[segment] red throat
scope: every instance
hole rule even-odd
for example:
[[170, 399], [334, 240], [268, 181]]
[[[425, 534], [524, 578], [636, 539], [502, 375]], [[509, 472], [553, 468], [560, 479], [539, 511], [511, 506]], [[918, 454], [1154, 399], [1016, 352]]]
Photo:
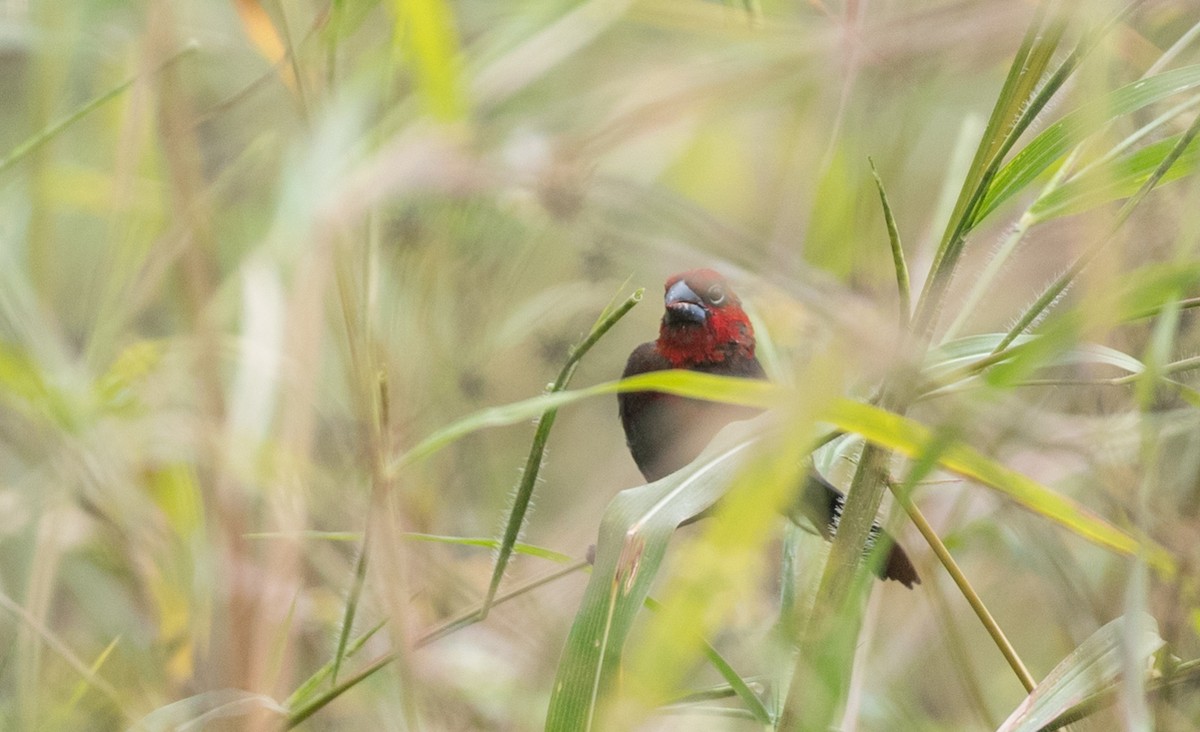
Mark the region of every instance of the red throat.
[[755, 341], [752, 327], [746, 313], [737, 307], [731, 306], [712, 310], [704, 325], [670, 325], [665, 322], [661, 325], [657, 346], [658, 351], [676, 368], [690, 368], [700, 365], [721, 363], [731, 358], [754, 358]]

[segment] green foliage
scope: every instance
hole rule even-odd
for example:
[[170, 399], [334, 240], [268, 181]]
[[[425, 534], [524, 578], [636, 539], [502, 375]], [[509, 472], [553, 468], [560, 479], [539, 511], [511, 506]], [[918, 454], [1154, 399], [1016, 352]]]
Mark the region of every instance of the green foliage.
[[[1097, 727], [1180, 728], [1200, 716], [1200, 582], [1195, 546], [1200, 465], [1198, 164], [1200, 23], [1187, 3], [830, 3], [664, 0], [507, 3], [437, 0], [9, 3], [0, 18], [0, 498], [0, 729], [141, 729], [1043, 729], [1087, 719]], [[773, 384], [671, 370], [618, 380], [627, 353], [657, 332], [659, 286], [668, 274], [701, 265], [729, 274], [751, 313]], [[612, 397], [627, 390], [658, 391], [772, 411], [727, 429], [692, 466], [643, 486], [623, 446]], [[781, 519], [809, 462], [850, 493], [832, 548]], [[920, 568], [920, 592], [872, 581], [861, 565], [866, 534], [890, 488], [897, 496], [886, 524]], [[975, 148], [955, 168], [950, 141], [963, 134]]]

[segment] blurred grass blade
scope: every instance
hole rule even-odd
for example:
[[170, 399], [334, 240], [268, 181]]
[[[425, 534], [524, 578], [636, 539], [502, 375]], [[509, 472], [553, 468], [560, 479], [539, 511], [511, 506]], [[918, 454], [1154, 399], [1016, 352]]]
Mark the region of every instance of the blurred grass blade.
[[277, 69], [283, 83], [292, 91], [297, 91], [297, 80], [293, 74], [294, 68], [282, 63], [288, 55], [286, 47], [273, 21], [258, 0], [234, 0], [234, 5], [245, 33], [261, 56]]
[[443, 122], [453, 122], [463, 119], [467, 112], [467, 101], [463, 84], [460, 45], [452, 6], [444, 0], [391, 0], [390, 4], [395, 18], [393, 45], [414, 67], [417, 87], [428, 111], [436, 119]]
[[[139, 75], [134, 75], [119, 83], [96, 97], [81, 105], [65, 117], [58, 121], [39, 131], [12, 149], [0, 162], [0, 175], [37, 149], [53, 139], [69, 127], [98, 108], [125, 92], [139, 79]], [[155, 74], [166, 66], [177, 62], [195, 50], [195, 45], [189, 45], [170, 56], [158, 65], [154, 70]]]
[[730, 425], [720, 432], [703, 454], [687, 467], [656, 482], [621, 492], [611, 501], [602, 518], [593, 571], [560, 660], [545, 725], [547, 732], [577, 732], [605, 728], [597, 717], [598, 711], [617, 676], [626, 637], [654, 582], [670, 540], [679, 524], [712, 506], [722, 496], [755, 442], [743, 437], [761, 423], [761, 419]]
[[895, 271], [899, 295], [899, 304], [902, 324], [906, 326], [911, 316], [911, 299], [909, 273], [903, 250], [897, 225], [882, 182], [873, 161], [868, 159], [880, 199], [889, 238]]
[[[513, 501], [502, 539], [499, 546], [492, 574], [480, 612], [480, 620], [485, 619], [497, 593], [523, 525], [544, 458], [546, 445], [557, 414], [557, 408], [549, 408], [539, 416], [535, 433]], [[645, 290], [639, 289], [614, 308], [608, 308], [600, 314], [587, 336], [572, 348], [566, 362], [549, 388], [548, 393], [559, 393], [565, 390], [583, 357], [610, 329], [642, 299]]]
[[982, 220], [1007, 200], [1031, 183], [1082, 140], [1111, 121], [1168, 97], [1200, 86], [1200, 65], [1193, 65], [1134, 82], [1072, 112], [1047, 128], [1012, 158], [1010, 162], [998, 171], [979, 209], [977, 220]]
[[1129, 654], [1137, 663], [1146, 663], [1165, 643], [1158, 633], [1157, 624], [1150, 615], [1141, 614], [1134, 616], [1122, 616], [1110, 622], [1098, 630], [1060, 662], [1026, 699], [1013, 712], [997, 732], [1036, 732], [1087, 697], [1111, 688], [1122, 671], [1124, 654]]
[[[90, 673], [93, 677], [97, 677], [101, 668], [112, 652], [117, 646], [121, 638], [118, 636], [112, 640], [98, 656], [89, 669]], [[79, 682], [71, 696], [67, 701], [64, 708], [60, 712], [64, 715], [76, 706], [90, 688], [90, 682], [86, 679]]]
[[[1092, 169], [1066, 182], [1062, 186], [1035, 202], [1029, 211], [1037, 223], [1058, 217], [1082, 212], [1115, 200], [1132, 196], [1147, 182], [1180, 141], [1182, 135], [1176, 135], [1159, 141]], [[1170, 182], [1193, 174], [1200, 162], [1200, 145], [1194, 139], [1162, 174], [1159, 183]]]
[[276, 713], [282, 718], [287, 710], [268, 696], [238, 689], [219, 689], [198, 694], [161, 707], [147, 715], [130, 728], [130, 732], [195, 732], [231, 724], [230, 720], [264, 710]]
[[[496, 550], [501, 546], [501, 542], [492, 538], [443, 536], [426, 534], [404, 533], [402, 538], [426, 542], [485, 548]], [[566, 563], [574, 561], [574, 557], [543, 547], [517, 542], [510, 547], [513, 553], [526, 555], [561, 563]]]
[[[484, 548], [494, 550], [501, 544], [498, 540], [488, 537], [467, 537], [405, 532], [398, 536], [407, 540], [460, 546]], [[276, 539], [299, 538], [346, 542], [362, 540], [362, 532], [305, 531], [298, 533], [268, 532], [254, 532], [243, 535], [249, 539]], [[561, 563], [573, 561], [574, 557], [543, 547], [519, 542], [513, 546], [513, 552]]]
[[[1148, 562], [1158, 570], [1169, 573], [1174, 571], [1174, 560], [1165, 550], [1147, 538], [1141, 542], [1101, 518], [1072, 499], [1057, 493], [1029, 478], [1007, 468], [960, 442], [942, 448], [938, 461], [943, 468], [994, 489], [1034, 512], [1061, 525], [1076, 534], [1098, 545], [1126, 555], [1145, 554]], [[869, 441], [916, 459], [925, 453], [936, 438], [928, 428], [914, 421], [866, 404], [842, 399], [825, 418], [841, 430], [857, 433]]]

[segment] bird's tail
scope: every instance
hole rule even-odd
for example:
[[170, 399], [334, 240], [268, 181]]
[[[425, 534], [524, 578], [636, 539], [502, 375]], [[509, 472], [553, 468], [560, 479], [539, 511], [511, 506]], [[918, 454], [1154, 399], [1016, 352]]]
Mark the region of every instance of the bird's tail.
[[[832, 540], [837, 530], [845, 504], [845, 495], [815, 471], [810, 471], [808, 479], [800, 498], [789, 517], [795, 520], [800, 516], [806, 517], [826, 540]], [[895, 580], [910, 588], [920, 583], [920, 578], [903, 548], [889, 536], [877, 522], [872, 524], [866, 547], [868, 553], [882, 537], [890, 548], [886, 560], [875, 570], [880, 578]]]

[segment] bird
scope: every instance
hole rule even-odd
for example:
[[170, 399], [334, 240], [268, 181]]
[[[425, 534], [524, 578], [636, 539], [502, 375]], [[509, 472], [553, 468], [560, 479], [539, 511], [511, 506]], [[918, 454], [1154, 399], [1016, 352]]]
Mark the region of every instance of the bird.
[[[754, 327], [726, 278], [714, 270], [705, 268], [678, 273], [665, 281], [664, 310], [657, 339], [637, 346], [627, 360], [623, 377], [670, 369], [684, 369], [698, 372], [755, 379], [768, 378], [756, 356]], [[748, 419], [760, 413], [756, 408], [701, 400], [652, 391], [618, 393], [618, 411], [630, 454], [646, 481], [653, 482], [675, 472], [696, 458], [721, 428], [733, 421]], [[788, 515], [797, 523], [803, 515], [826, 541], [833, 539], [845, 505], [845, 495], [811, 468]], [[905, 551], [876, 523], [871, 527], [868, 548], [884, 536], [891, 546], [886, 560], [877, 568], [877, 575], [912, 588], [921, 581]]]

